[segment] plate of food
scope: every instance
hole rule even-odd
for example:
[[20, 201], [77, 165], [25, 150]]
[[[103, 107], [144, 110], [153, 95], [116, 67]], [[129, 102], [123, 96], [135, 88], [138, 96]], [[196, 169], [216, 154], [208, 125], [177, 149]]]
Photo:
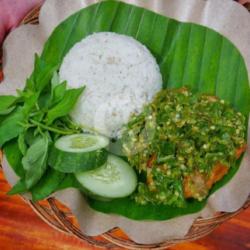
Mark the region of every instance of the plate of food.
[[213, 29], [191, 22], [182, 22], [141, 7], [118, 1], [103, 1], [79, 10], [60, 23], [53, 31], [43, 46], [42, 52], [35, 55], [33, 71], [27, 78], [24, 88], [18, 89], [16, 95], [0, 95], [0, 142], [8, 167], [19, 177], [8, 194], [28, 194], [33, 203], [61, 194], [66, 194], [68, 189], [77, 190], [89, 207], [95, 213], [111, 216], [118, 216], [135, 223], [150, 221], [160, 223], [201, 212], [209, 202], [209, 198], [229, 183], [239, 171], [247, 146], [248, 124], [250, 104], [250, 91], [247, 67], [244, 58], [238, 48], [227, 38]]

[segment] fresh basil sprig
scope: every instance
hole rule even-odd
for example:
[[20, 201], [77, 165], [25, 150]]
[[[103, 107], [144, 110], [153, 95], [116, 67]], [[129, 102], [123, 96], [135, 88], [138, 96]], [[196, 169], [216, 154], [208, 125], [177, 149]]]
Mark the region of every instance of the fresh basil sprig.
[[49, 145], [49, 137], [47, 134], [43, 134], [42, 136], [37, 138], [37, 139], [28, 149], [22, 160], [23, 167], [25, 171], [25, 182], [26, 186], [28, 189], [34, 186], [41, 178], [45, 172], [47, 168], [48, 151]]
[[8, 159], [13, 169], [20, 178], [19, 182], [15, 185], [9, 193], [14, 194], [22, 193], [27, 191], [31, 192], [35, 200], [44, 198], [57, 189], [66, 176], [51, 169], [48, 165], [48, 158], [50, 145], [59, 137], [63, 135], [68, 135], [81, 132], [81, 130], [77, 125], [73, 123], [69, 117], [69, 113], [75, 105], [78, 99], [83, 92], [85, 88], [67, 89], [67, 82], [60, 82], [59, 76], [54, 66], [48, 64], [36, 55], [35, 60], [34, 70], [31, 76], [27, 79], [25, 89], [17, 91], [17, 96], [0, 96], [0, 148], [4, 149], [10, 157], [18, 156], [19, 162], [14, 161], [14, 159]]

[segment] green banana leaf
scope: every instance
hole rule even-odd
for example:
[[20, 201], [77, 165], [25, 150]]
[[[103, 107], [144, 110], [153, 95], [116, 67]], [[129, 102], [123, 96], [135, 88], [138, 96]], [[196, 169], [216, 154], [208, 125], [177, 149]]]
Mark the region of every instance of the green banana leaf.
[[[131, 5], [116, 1], [104, 1], [81, 10], [69, 17], [56, 28], [46, 43], [42, 53], [42, 57], [48, 64], [59, 68], [64, 57], [73, 45], [78, 42], [91, 33], [105, 31], [110, 31], [131, 36], [145, 45], [152, 53], [159, 63], [164, 82], [164, 88], [177, 88], [185, 85], [195, 92], [201, 92], [215, 95], [231, 103], [236, 109], [248, 117], [250, 108], [250, 93], [248, 75], [243, 58], [238, 50], [229, 40], [218, 33], [208, 28], [192, 23], [183, 23], [176, 20], [159, 15], [148, 10]], [[200, 211], [205, 206], [206, 201], [200, 202], [192, 200], [186, 202], [186, 208], [174, 208], [162, 205], [150, 205], [142, 206], [137, 204], [129, 198], [125, 198], [106, 202], [89, 199], [89, 203], [92, 208], [105, 213], [110, 213], [119, 214], [137, 220], [142, 220], [146, 219], [155, 220], [164, 220], [182, 215]], [[211, 194], [229, 181], [237, 171], [241, 161], [240, 159], [236, 165], [232, 167], [226, 177], [216, 184], [211, 191]]]

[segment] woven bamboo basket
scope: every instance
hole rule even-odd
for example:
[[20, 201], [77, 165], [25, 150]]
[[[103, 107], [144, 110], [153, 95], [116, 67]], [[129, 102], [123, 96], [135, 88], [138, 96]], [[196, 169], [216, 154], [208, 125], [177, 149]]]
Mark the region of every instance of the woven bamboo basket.
[[[67, 207], [54, 198], [50, 198], [46, 200], [36, 203], [33, 202], [24, 198], [24, 199], [36, 213], [36, 214], [48, 224], [54, 228], [67, 234], [76, 236], [78, 238], [88, 243], [93, 247], [107, 249], [117, 248], [118, 247], [128, 249], [165, 249], [176, 244], [196, 240], [207, 235], [224, 222], [238, 214], [250, 206], [250, 195], [245, 204], [238, 210], [232, 213], [220, 212], [213, 215], [215, 216], [208, 218], [197, 218], [190, 229], [186, 236], [182, 238], [178, 238], [170, 240], [157, 244], [138, 244], [128, 238], [122, 230], [118, 228], [115, 228], [97, 237], [91, 237], [84, 234], [79, 228], [77, 220]], [[21, 24], [37, 24], [39, 14], [40, 6], [37, 6], [26, 15]], [[0, 69], [0, 76], [2, 75], [1, 68]]]

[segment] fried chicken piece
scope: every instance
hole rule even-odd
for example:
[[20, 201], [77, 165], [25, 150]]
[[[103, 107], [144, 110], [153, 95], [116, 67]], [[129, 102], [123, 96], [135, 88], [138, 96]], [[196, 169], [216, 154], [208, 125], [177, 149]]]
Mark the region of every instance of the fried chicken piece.
[[214, 184], [218, 181], [222, 179], [227, 173], [229, 169], [229, 167], [220, 163], [217, 163], [213, 168], [209, 177], [206, 181], [206, 186], [208, 189], [209, 191], [213, 185]]
[[213, 185], [215, 183], [224, 177], [227, 173], [229, 168], [225, 165], [218, 163], [213, 168], [210, 175], [208, 176], [199, 172], [198, 171], [191, 175], [185, 177], [184, 182], [184, 194], [185, 198], [195, 198], [199, 200], [201, 200], [206, 197], [209, 191]]
[[[195, 198], [199, 200], [201, 200], [206, 197], [206, 196], [213, 185], [224, 177], [227, 173], [229, 169], [229, 167], [223, 164], [219, 163], [217, 163], [213, 168], [211, 171], [210, 175], [208, 176], [197, 171], [193, 174], [185, 177], [183, 183], [184, 194], [185, 198]], [[237, 159], [244, 153], [247, 147], [245, 144], [244, 146], [238, 149], [237, 148], [236, 155]]]
[[239, 159], [241, 155], [245, 152], [247, 148], [247, 144], [244, 144], [244, 145], [236, 150], [236, 158]]
[[196, 172], [190, 175], [185, 177], [183, 183], [184, 197], [187, 198], [194, 198], [200, 200], [207, 195], [208, 190], [206, 186], [206, 180], [205, 175], [201, 174], [200, 172], [196, 171]]

